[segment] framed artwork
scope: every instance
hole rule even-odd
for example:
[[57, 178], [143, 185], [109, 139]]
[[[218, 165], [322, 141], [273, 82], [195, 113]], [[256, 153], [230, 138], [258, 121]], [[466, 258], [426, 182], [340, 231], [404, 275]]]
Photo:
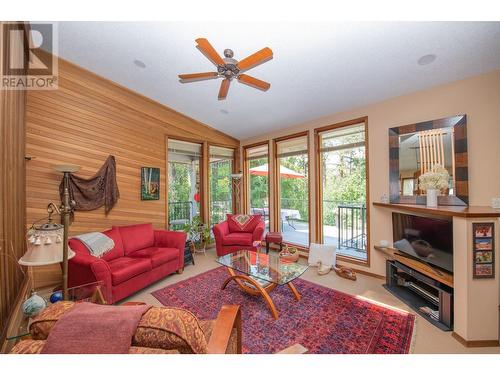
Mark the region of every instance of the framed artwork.
[[473, 223], [473, 277], [474, 279], [483, 278], [495, 278], [495, 258], [494, 251], [495, 253], [494, 238], [494, 223]]
[[141, 200], [160, 200], [160, 168], [150, 167], [141, 167]]

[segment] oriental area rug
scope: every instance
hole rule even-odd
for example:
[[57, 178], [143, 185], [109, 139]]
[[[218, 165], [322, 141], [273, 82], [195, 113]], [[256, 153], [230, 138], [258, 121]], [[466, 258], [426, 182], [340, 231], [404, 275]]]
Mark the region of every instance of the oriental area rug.
[[302, 296], [301, 300], [297, 302], [287, 286], [279, 286], [270, 293], [279, 314], [278, 321], [273, 318], [263, 298], [249, 295], [240, 289], [234, 281], [230, 282], [224, 291], [220, 289], [228, 274], [224, 267], [219, 267], [162, 289], [153, 292], [152, 295], [164, 305], [183, 308], [193, 312], [199, 319], [206, 320], [215, 319], [222, 305], [227, 304], [241, 305], [242, 319], [243, 352], [255, 354], [264, 353], [275, 353], [297, 343], [307, 348], [309, 353], [342, 354], [402, 354], [410, 352], [415, 322], [415, 316], [406, 312], [390, 309], [326, 287], [301, 279], [295, 279], [294, 284]]

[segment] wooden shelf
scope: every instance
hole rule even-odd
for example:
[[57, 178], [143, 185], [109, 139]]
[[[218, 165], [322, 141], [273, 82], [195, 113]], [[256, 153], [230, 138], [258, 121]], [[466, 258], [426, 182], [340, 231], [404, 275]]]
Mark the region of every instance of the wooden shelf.
[[375, 245], [374, 248], [377, 250], [382, 252], [390, 259], [396, 260], [401, 263], [423, 274], [448, 286], [453, 288], [453, 275], [447, 272], [439, 270], [425, 263], [415, 259], [405, 256], [396, 249], [395, 248], [383, 247]]
[[486, 206], [470, 206], [466, 207], [458, 206], [439, 206], [435, 208], [430, 208], [423, 205], [402, 204], [388, 203], [374, 202], [373, 205], [379, 207], [388, 208], [398, 210], [435, 215], [442, 216], [474, 218], [500, 217], [500, 209], [496, 209]]

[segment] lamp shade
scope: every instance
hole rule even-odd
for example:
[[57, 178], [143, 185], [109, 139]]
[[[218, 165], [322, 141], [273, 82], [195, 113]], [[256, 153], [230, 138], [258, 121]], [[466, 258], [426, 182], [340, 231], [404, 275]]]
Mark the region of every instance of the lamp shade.
[[[49, 222], [40, 226], [33, 227], [28, 233], [28, 250], [18, 262], [20, 264], [26, 266], [39, 266], [59, 263], [63, 261], [63, 242], [64, 228], [62, 225]], [[68, 260], [76, 254], [70, 249], [68, 249]]]

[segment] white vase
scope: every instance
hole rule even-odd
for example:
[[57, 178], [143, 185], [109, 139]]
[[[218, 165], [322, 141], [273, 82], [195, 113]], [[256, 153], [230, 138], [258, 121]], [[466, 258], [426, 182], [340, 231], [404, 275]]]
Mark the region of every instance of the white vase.
[[426, 192], [427, 196], [426, 201], [426, 206], [429, 207], [437, 207], [438, 205], [438, 189], [427, 189]]

